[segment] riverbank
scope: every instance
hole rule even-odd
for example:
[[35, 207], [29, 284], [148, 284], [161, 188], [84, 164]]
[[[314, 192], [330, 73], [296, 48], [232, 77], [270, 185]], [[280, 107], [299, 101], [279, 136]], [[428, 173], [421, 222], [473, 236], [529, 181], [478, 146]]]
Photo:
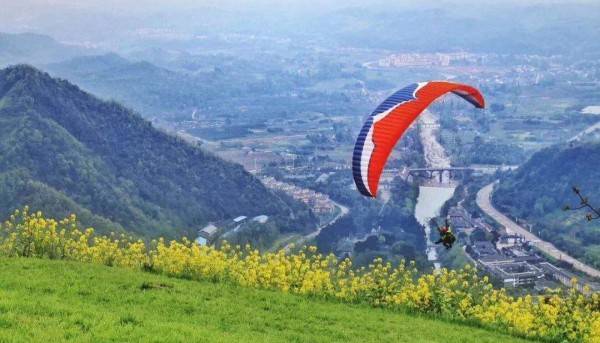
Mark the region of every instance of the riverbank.
[[[428, 260], [432, 263], [437, 270], [441, 267], [438, 258], [437, 247], [434, 242], [430, 220], [438, 216], [444, 204], [453, 196], [455, 189], [455, 185], [449, 184], [450, 180], [442, 179], [442, 184], [438, 185], [428, 183], [419, 187], [419, 196], [415, 208], [415, 216], [418, 222], [424, 227], [427, 244], [426, 252]], [[424, 158], [428, 168], [446, 168], [451, 166], [450, 160], [443, 146], [437, 141], [438, 119], [434, 114], [426, 110], [421, 115], [420, 119], [421, 125], [419, 131], [419, 135], [423, 148]]]

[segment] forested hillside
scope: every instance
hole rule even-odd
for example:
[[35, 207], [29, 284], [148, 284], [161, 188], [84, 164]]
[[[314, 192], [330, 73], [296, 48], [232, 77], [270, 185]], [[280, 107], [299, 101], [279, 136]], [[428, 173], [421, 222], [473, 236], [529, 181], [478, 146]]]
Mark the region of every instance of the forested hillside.
[[268, 190], [255, 178], [238, 165], [226, 162], [177, 138], [158, 131], [147, 121], [117, 103], [101, 101], [66, 81], [54, 79], [47, 74], [28, 66], [15, 66], [0, 71], [0, 216], [7, 216], [13, 209], [26, 205], [59, 217], [75, 211], [83, 223], [101, 230], [123, 229], [143, 235], [157, 235], [176, 236], [182, 234], [194, 235], [197, 229], [209, 221], [230, 218], [240, 215], [270, 215], [285, 230], [311, 230], [314, 219], [306, 207]]
[[597, 175], [600, 158], [600, 143], [586, 142], [565, 147], [557, 146], [545, 149], [533, 155], [531, 159], [516, 171], [502, 180], [494, 196], [494, 203], [504, 211], [532, 223], [534, 232], [543, 238], [554, 243], [559, 247], [595, 266], [600, 266], [600, 223], [586, 221], [584, 211], [562, 211], [566, 204], [579, 205], [579, 199], [571, 189], [575, 185], [581, 188], [583, 193], [589, 197], [591, 203], [600, 206], [600, 180]]

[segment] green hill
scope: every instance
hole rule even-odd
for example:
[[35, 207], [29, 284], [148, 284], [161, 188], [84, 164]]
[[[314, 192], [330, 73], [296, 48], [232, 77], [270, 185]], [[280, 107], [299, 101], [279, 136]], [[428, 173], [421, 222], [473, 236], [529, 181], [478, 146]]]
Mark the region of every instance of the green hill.
[[243, 288], [222, 283], [187, 281], [124, 269], [77, 263], [34, 259], [3, 259], [0, 265], [0, 341], [13, 342], [102, 341], [189, 342], [442, 342], [526, 342], [503, 334], [453, 323], [386, 310], [376, 309], [361, 305], [350, 305], [269, 291]]
[[27, 66], [18, 66], [0, 70], [0, 217], [7, 217], [14, 209], [27, 205], [36, 210], [42, 210], [53, 216], [61, 217], [77, 212], [83, 224], [92, 226], [104, 232], [120, 228], [147, 236], [163, 235], [171, 237], [183, 234], [194, 235], [198, 228], [210, 221], [232, 218], [241, 215], [252, 216], [266, 214], [273, 218], [272, 223], [291, 231], [297, 231], [313, 227], [314, 217], [305, 206], [268, 190], [255, 178], [238, 165], [224, 161], [178, 138], [166, 134], [152, 127], [151, 123], [117, 103], [101, 101], [66, 81], [51, 78], [48, 74]]
[[600, 206], [600, 182], [598, 166], [600, 159], [600, 143], [589, 142], [575, 143], [566, 147], [556, 146], [545, 149], [533, 155], [527, 163], [503, 179], [494, 194], [494, 203], [505, 212], [520, 218], [524, 218], [534, 225], [535, 234], [540, 233], [542, 238], [551, 241], [559, 247], [595, 266], [600, 267], [600, 222], [588, 222], [585, 218], [586, 211], [561, 211], [566, 204], [579, 205], [579, 200], [572, 190], [572, 186], [577, 185], [595, 206]]

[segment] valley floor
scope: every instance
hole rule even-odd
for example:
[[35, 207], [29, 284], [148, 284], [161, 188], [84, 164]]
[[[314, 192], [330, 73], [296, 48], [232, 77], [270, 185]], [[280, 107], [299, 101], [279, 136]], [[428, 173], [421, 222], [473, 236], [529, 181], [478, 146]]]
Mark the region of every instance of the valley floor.
[[263, 290], [248, 289], [223, 283], [200, 282], [181, 280], [153, 274], [81, 263], [32, 259], [11, 259], [1, 258], [0, 263], [0, 342], [110, 341], [165, 342], [352, 342], [526, 342], [520, 339], [492, 331], [360, 305], [351, 305]]

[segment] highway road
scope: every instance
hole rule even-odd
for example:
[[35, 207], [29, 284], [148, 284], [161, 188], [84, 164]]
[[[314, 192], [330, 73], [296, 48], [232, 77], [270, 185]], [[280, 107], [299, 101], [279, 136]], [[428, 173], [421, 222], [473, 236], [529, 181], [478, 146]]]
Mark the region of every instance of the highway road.
[[476, 202], [479, 207], [488, 215], [500, 224], [506, 228], [507, 233], [512, 234], [518, 234], [524, 237], [534, 245], [539, 250], [552, 257], [566, 262], [570, 264], [576, 269], [583, 272], [592, 277], [600, 277], [600, 271], [590, 266], [583, 263], [557, 248], [552, 244], [546, 241], [541, 240], [538, 236], [530, 232], [496, 209], [491, 202], [491, 197], [496, 181], [482, 188], [477, 194]]

